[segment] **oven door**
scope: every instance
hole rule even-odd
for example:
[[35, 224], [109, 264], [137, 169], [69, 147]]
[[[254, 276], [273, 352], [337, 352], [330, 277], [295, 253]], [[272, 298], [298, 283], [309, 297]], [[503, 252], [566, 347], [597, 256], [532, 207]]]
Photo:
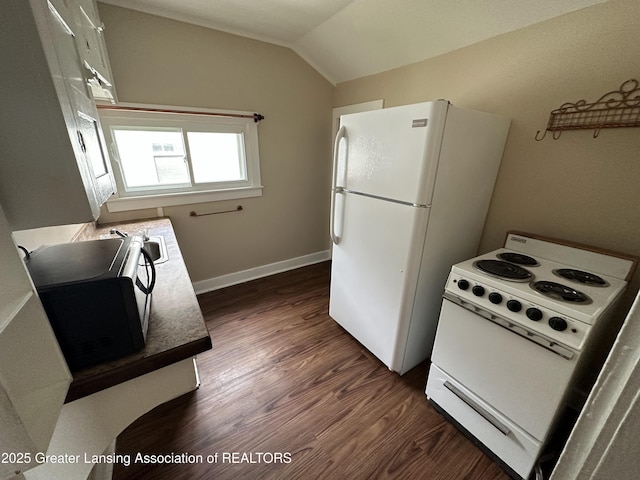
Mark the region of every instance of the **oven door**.
[[519, 327], [506, 328], [445, 298], [441, 311], [432, 358], [432, 362], [453, 379], [538, 440], [544, 442], [565, 395], [577, 360], [577, 355], [563, 355], [546, 348], [527, 338], [526, 331]]
[[[429, 399], [457, 424], [470, 433], [486, 447], [504, 464], [522, 478], [528, 478], [541, 451], [542, 443], [534, 438], [509, 419], [497, 411], [440, 369], [435, 364], [431, 364], [426, 389]], [[518, 477], [510, 474], [514, 479]]]

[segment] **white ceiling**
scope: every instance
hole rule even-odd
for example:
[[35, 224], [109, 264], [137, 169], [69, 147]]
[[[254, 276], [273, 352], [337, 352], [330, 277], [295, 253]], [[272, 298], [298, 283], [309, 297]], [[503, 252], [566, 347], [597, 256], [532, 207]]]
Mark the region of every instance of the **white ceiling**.
[[292, 48], [331, 82], [337, 83], [377, 73], [439, 55], [511, 31], [583, 8], [606, 2], [608, 0], [98, 0], [106, 3], [154, 14]]

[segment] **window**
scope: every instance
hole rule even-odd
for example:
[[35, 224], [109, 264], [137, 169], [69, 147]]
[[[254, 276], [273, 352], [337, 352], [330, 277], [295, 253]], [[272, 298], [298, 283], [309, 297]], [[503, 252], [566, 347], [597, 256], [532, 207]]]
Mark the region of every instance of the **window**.
[[167, 111], [170, 107], [158, 107], [125, 105], [129, 110], [108, 106], [100, 108], [100, 118], [109, 149], [118, 193], [106, 203], [110, 211], [118, 211], [260, 196], [262, 191], [258, 150], [258, 125], [250, 112], [221, 112], [232, 116], [218, 116], [219, 112], [186, 109]]

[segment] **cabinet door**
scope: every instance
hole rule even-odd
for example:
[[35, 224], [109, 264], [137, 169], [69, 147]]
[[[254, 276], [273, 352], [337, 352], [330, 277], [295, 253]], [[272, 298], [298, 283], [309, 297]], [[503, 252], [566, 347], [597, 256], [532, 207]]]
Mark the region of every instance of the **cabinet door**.
[[86, 84], [85, 77], [86, 77], [81, 57], [74, 39], [75, 35], [72, 29], [72, 24], [68, 23], [68, 13], [66, 18], [51, 5], [48, 10], [47, 21], [60, 70], [61, 78], [54, 80], [61, 80], [64, 84], [68, 96], [73, 101], [78, 95], [88, 97], [89, 91]]
[[104, 25], [100, 19], [94, 0], [77, 0], [75, 32], [80, 54], [90, 74], [89, 79], [90, 87], [95, 99], [114, 101], [115, 97], [111, 72], [104, 35]]
[[93, 182], [92, 194], [95, 195], [97, 205], [102, 205], [115, 191], [113, 178], [110, 172], [105, 143], [97, 118], [97, 112], [88, 113], [78, 112], [78, 135], [82, 150], [85, 155]]
[[[107, 62], [105, 53], [102, 47], [102, 33], [103, 29], [102, 24], [96, 24], [96, 19], [92, 18], [92, 14], [87, 5], [80, 4], [78, 7], [79, 11], [77, 18], [77, 28], [76, 35], [79, 45], [82, 57], [87, 63], [101, 74], [105, 79], [107, 76]], [[85, 4], [89, 2], [81, 2]]]
[[[87, 196], [94, 210], [99, 210], [100, 205], [111, 195], [115, 192], [114, 182], [109, 167], [105, 141], [101, 132], [95, 105], [90, 98], [85, 76], [87, 72], [84, 66], [74, 38], [74, 33], [61, 16], [55, 9], [50, 8], [49, 24], [56, 48], [56, 52], [62, 75], [62, 79], [65, 85], [74, 115], [73, 121], [76, 127], [75, 136], [71, 134], [71, 143], [77, 143], [77, 154], [79, 167], [85, 186]], [[70, 131], [74, 126], [70, 124]]]

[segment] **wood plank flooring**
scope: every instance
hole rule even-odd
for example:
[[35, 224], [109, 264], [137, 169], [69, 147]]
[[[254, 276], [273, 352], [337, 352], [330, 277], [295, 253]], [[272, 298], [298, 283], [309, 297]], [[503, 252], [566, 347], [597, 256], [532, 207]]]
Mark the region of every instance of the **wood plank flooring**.
[[[199, 299], [213, 342], [213, 349], [197, 357], [202, 385], [198, 390], [158, 407], [134, 423], [117, 438], [117, 454], [181, 454], [202, 455], [203, 463], [115, 465], [113, 480], [144, 479], [162, 480], [227, 479], [350, 479], [507, 480], [508, 476], [470, 441], [439, 415], [427, 401], [424, 393], [427, 365], [421, 365], [401, 377], [390, 371], [328, 316], [330, 264], [326, 262], [202, 295]], [[218, 453], [217, 463], [207, 463], [207, 456]]]

